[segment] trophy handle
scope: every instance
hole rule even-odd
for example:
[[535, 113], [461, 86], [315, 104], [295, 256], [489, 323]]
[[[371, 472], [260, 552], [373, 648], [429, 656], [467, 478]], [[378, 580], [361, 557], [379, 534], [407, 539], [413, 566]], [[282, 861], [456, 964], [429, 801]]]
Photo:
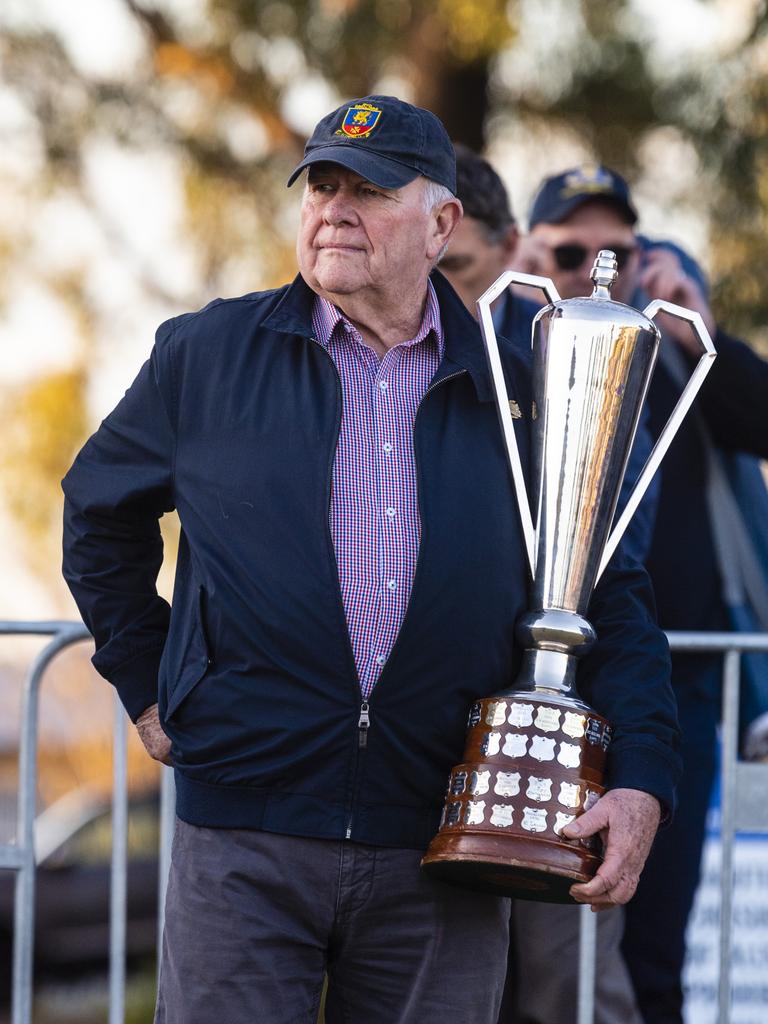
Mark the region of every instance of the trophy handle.
[[708, 331], [699, 313], [666, 301], [657, 299], [650, 302], [643, 312], [651, 321], [661, 311], [688, 322], [702, 347], [703, 351], [664, 428], [658, 438], [638, 478], [635, 486], [621, 515], [615, 525], [607, 541], [597, 575], [598, 580], [613, 554], [639, 504], [707, 375], [717, 354]]
[[490, 305], [513, 283], [541, 288], [550, 304], [561, 299], [554, 284], [549, 278], [506, 270], [477, 301], [478, 317], [491, 372], [497, 407], [514, 484], [515, 495], [521, 522], [530, 574], [533, 578], [535, 565], [535, 534], [509, 402]]

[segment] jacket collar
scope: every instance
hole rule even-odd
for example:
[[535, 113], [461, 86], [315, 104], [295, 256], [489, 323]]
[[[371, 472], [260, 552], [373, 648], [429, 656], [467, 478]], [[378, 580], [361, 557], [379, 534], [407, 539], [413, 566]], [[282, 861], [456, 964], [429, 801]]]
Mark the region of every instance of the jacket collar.
[[[442, 274], [436, 270], [430, 275], [438, 300], [445, 341], [445, 352], [432, 383], [437, 382], [463, 369], [470, 373], [480, 402], [492, 401], [493, 395], [484, 346], [478, 325]], [[293, 333], [313, 340], [312, 311], [315, 294], [299, 274], [285, 290], [277, 305], [263, 322], [263, 327], [282, 333]]]

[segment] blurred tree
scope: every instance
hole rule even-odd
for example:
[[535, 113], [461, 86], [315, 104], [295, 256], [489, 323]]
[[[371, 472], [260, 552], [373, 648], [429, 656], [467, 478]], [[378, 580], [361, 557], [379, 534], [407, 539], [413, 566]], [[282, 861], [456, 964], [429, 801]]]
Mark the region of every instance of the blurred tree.
[[[716, 306], [728, 323], [753, 338], [768, 319], [768, 302], [760, 279], [767, 252], [768, 156], [766, 138], [766, 14], [764, 0], [738, 0], [747, 29], [742, 38], [720, 48], [720, 60], [659, 61], [636, 0], [402, 0], [205, 0], [186, 6], [161, 0], [115, 0], [139, 30], [145, 57], [111, 75], [85, 72], [55, 32], [41, 20], [9, 19], [0, 43], [1, 80], [34, 129], [34, 176], [12, 187], [32, 212], [57, 193], [73, 195], [89, 210], [136, 279], [136, 301], [172, 314], [215, 295], [277, 285], [294, 274], [295, 196], [285, 193], [285, 175], [298, 156], [317, 108], [376, 90], [400, 92], [440, 114], [453, 137], [481, 150], [489, 130], [511, 119], [555, 136], [565, 128], [583, 138], [596, 156], [633, 177], [639, 168], [644, 143], [665, 127], [695, 147], [702, 172], [689, 202], [711, 219]], [[57, 516], [59, 481], [72, 450], [90, 429], [86, 385], [95, 357], [110, 345], [98, 305], [94, 266], [73, 269], [68, 284], [84, 339], [79, 372], [51, 377], [6, 400], [6, 414], [16, 416], [15, 454], [3, 458], [1, 467], [15, 513], [30, 537], [37, 538]], [[176, 287], [142, 264], [95, 198], [88, 176], [89, 152], [107, 140], [136, 155], [152, 150], [169, 154], [180, 173], [184, 197], [183, 246], [194, 254], [196, 271]], [[25, 251], [29, 221], [4, 231], [0, 216], [0, 268], [12, 267], [11, 251]], [[58, 287], [45, 270], [38, 271], [46, 287]], [[702, 12], [720, 0], [698, 0]], [[9, 298], [0, 285], [0, 305]]]
[[[732, 329], [746, 335], [768, 354], [768, 295], [763, 284], [763, 268], [768, 258], [768, 82], [765, 69], [768, 56], [768, 15], [764, 0], [748, 0], [736, 5], [748, 28], [743, 37], [721, 47], [720, 59], [664, 65], [658, 60], [649, 26], [642, 23], [637, 2], [619, 0], [609, 5], [597, 0], [582, 0], [568, 9], [568, 32], [541, 42], [544, 74], [519, 79], [496, 90], [495, 109], [508, 111], [525, 123], [567, 129], [583, 138], [598, 159], [634, 180], [640, 168], [644, 140], [666, 125], [694, 146], [702, 170], [695, 183], [695, 193], [685, 199], [710, 221], [715, 313]], [[521, 11], [546, 7], [567, 13], [558, 0], [522, 0]], [[698, 0], [701, 10], [718, 6], [714, 0]]]
[[28, 558], [33, 567], [44, 576], [51, 574], [51, 567], [60, 565], [60, 478], [71, 460], [76, 443], [83, 437], [86, 427], [83, 394], [86, 379], [81, 371], [48, 374], [11, 393], [2, 405], [2, 415], [6, 425], [0, 464], [9, 507], [21, 526], [28, 545]]
[[[339, 97], [365, 94], [379, 87], [403, 89], [442, 116], [455, 137], [481, 148], [488, 110], [487, 84], [491, 57], [514, 35], [506, 0], [305, 0], [253, 4], [244, 0], [208, 0], [199, 18], [183, 18], [161, 0], [121, 0], [142, 31], [147, 55], [131, 74], [89, 75], [78, 67], [56, 33], [33, 21], [7, 25], [0, 47], [3, 79], [31, 118], [42, 150], [41, 174], [15, 187], [34, 210], [56, 193], [67, 192], [85, 204], [130, 266], [136, 256], [94, 199], [87, 166], [89, 147], [108, 138], [131, 152], [162, 147], [175, 155], [183, 174], [187, 237], [199, 261], [199, 279], [187, 295], [168, 294], [156, 277], [141, 271], [139, 284], [148, 302], [158, 299], [173, 312], [199, 304], [211, 295], [279, 284], [294, 275], [295, 196], [285, 196], [284, 177], [301, 152], [305, 135], [286, 121], [286, 107], [299, 80], [322, 82]], [[12, 512], [29, 540], [34, 565], [50, 576], [54, 546], [58, 547], [59, 482], [73, 453], [91, 428], [86, 403], [89, 368], [105, 342], [87, 266], [69, 274], [68, 289], [84, 339], [79, 372], [49, 375], [5, 396], [6, 415], [14, 427], [0, 469]], [[14, 233], [0, 232], [0, 264], [30, 245], [28, 223]], [[163, 532], [174, 544], [179, 526], [170, 521]], [[56, 289], [56, 282], [40, 270], [44, 286]]]

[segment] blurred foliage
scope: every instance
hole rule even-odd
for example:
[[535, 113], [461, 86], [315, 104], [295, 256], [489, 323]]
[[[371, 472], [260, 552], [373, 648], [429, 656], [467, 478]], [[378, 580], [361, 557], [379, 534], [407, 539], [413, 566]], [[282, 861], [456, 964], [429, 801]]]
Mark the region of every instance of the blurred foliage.
[[86, 432], [84, 401], [85, 375], [80, 370], [44, 376], [8, 395], [0, 409], [5, 424], [4, 439], [0, 462], [9, 508], [21, 526], [29, 547], [29, 561], [43, 574], [49, 574], [51, 565], [60, 565], [59, 527], [61, 500], [60, 481], [72, 460], [76, 447]]
[[[293, 276], [296, 195], [285, 191], [285, 176], [301, 153], [304, 139], [295, 111], [313, 95], [327, 96], [329, 104], [377, 90], [399, 91], [440, 115], [454, 138], [480, 150], [492, 126], [514, 121], [555, 135], [564, 128], [584, 140], [595, 156], [633, 178], [659, 129], [669, 129], [694, 149], [701, 167], [696, 192], [685, 201], [710, 219], [715, 308], [726, 324], [755, 340], [768, 324], [768, 299], [761, 273], [768, 257], [768, 100], [765, 0], [739, 0], [735, 5], [749, 16], [747, 35], [712, 59], [658, 62], [650, 34], [630, 0], [362, 0], [203, 0], [188, 11], [162, 0], [118, 0], [140, 30], [146, 52], [133, 71], [98, 77], [81, 72], [54, 31], [30, 23], [7, 27], [0, 43], [2, 77], [37, 125], [44, 162], [32, 189], [39, 198], [65, 188], [103, 219], [88, 190], [85, 153], [92, 140], [112, 140], [135, 152], [160, 149], [173, 154], [182, 170], [185, 207], [183, 230], [200, 269], [189, 295], [173, 293], [148, 273], [139, 281], [145, 295], [175, 311], [200, 305], [212, 296], [273, 286]], [[87, 432], [86, 386], [96, 345], [106, 346], [83, 267], [67, 282], [85, 338], [79, 371], [51, 375], [5, 398], [3, 412], [11, 428], [0, 467], [13, 511], [39, 554], [35, 562], [48, 574], [59, 504], [58, 482], [77, 443]], [[0, 231], [0, 261], [7, 267], [14, 240]], [[724, 0], [700, 0], [700, 9], [726, 10]]]
[[[661, 67], [655, 59], [654, 47], [630, 0], [619, 0], [609, 5], [597, 0], [579, 0], [576, 32], [560, 50], [544, 91], [539, 77], [498, 94], [496, 105], [531, 123], [565, 127], [587, 140], [597, 159], [617, 169], [631, 181], [638, 172], [643, 139], [662, 126], [671, 127], [694, 146], [701, 168], [696, 194], [689, 199], [710, 222], [714, 309], [718, 318], [732, 330], [747, 336], [768, 354], [768, 292], [763, 285], [763, 268], [768, 260], [768, 75], [768, 14], [764, 0], [747, 0], [737, 5], [751, 15], [748, 35], [718, 59]], [[713, 6], [713, 0], [702, 0], [701, 7]]]

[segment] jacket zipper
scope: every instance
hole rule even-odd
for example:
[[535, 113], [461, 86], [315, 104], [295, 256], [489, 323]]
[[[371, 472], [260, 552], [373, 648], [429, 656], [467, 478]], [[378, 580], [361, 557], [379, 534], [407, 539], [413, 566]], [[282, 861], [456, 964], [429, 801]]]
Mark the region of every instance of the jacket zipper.
[[[371, 704], [369, 700], [363, 700], [360, 706], [360, 715], [357, 721], [357, 754], [368, 746], [368, 731], [371, 727]], [[459, 370], [454, 374], [450, 374], [429, 386], [423, 394], [414, 418], [414, 460], [416, 464], [417, 495], [421, 493], [419, 486], [419, 461], [416, 454], [416, 427], [422, 407], [427, 396], [442, 384], [468, 372], [464, 370]], [[400, 639], [400, 634], [408, 613], [408, 609], [411, 604], [411, 597], [409, 597], [409, 603], [402, 617], [402, 622], [389, 655], [390, 659], [396, 649]], [[414, 582], [411, 588], [411, 596], [414, 592], [421, 562], [421, 544], [414, 574]], [[352, 822], [354, 818], [354, 812], [350, 811], [345, 835], [346, 839], [352, 839]], [[418, 513], [421, 519], [421, 506]]]
[[[370, 701], [362, 701], [358, 723], [358, 760], [356, 760], [356, 769], [359, 762], [359, 752], [367, 746], [367, 736], [370, 725]], [[415, 443], [415, 430], [418, 417], [424, 402], [430, 393], [448, 381], [469, 371], [462, 369], [445, 377], [428, 387], [419, 404], [414, 419], [414, 441]], [[351, 808], [345, 835], [346, 840], [351, 840], [354, 812]], [[417, 496], [420, 492], [419, 483], [420, 477], [419, 464], [414, 443], [414, 459], [417, 471]], [[407, 606], [401, 627], [390, 654], [390, 659], [398, 645], [402, 628], [408, 613]], [[411, 591], [412, 596], [421, 562], [421, 544]], [[410, 596], [408, 604], [410, 605]]]
[[360, 715], [358, 722], [358, 750], [367, 747], [367, 734], [370, 727], [370, 707], [369, 702], [364, 700], [361, 704]]
[[[358, 741], [357, 746], [358, 756], [360, 751], [367, 747], [367, 737], [371, 722], [370, 713], [370, 703], [365, 699], [360, 706], [360, 712], [357, 726], [358, 732]], [[345, 834], [347, 840], [351, 839], [354, 813], [351, 808], [348, 819]], [[359, 762], [356, 758], [356, 769]]]
[[[363, 700], [360, 705], [360, 711], [357, 726], [357, 744], [352, 789], [353, 794], [357, 777], [360, 751], [366, 749], [371, 721], [370, 700]], [[465, 368], [446, 376], [427, 388], [418, 406], [414, 420], [414, 441], [416, 423], [423, 404], [428, 395], [446, 382], [467, 372]], [[331, 363], [336, 374], [337, 392], [340, 409], [343, 403], [343, 396], [340, 375], [335, 363], [329, 353], [315, 337], [310, 338], [325, 354]], [[344, 838], [351, 840], [354, 815], [354, 810], [351, 806]], [[329, 501], [326, 521], [329, 531], [330, 513], [331, 487], [329, 487]], [[417, 470], [417, 495], [418, 493], [419, 467], [414, 443], [414, 458]], [[414, 576], [414, 585], [421, 560], [419, 555]], [[338, 566], [334, 552], [334, 563], [338, 577]], [[399, 633], [390, 656], [398, 645]], [[359, 692], [359, 677], [355, 666], [357, 685]], [[351, 653], [351, 642], [348, 637], [349, 647]], [[338, 421], [340, 430], [341, 414]], [[335, 442], [338, 443], [338, 430]], [[408, 611], [407, 606], [403, 621]], [[331, 549], [333, 552], [333, 545], [331, 541]], [[354, 656], [352, 662], [354, 666]]]
[[[370, 706], [369, 701], [362, 701], [357, 726], [358, 734], [352, 781], [350, 792], [354, 794], [357, 777], [359, 751], [367, 746], [367, 731], [370, 727]], [[313, 335], [310, 340], [322, 351], [333, 367], [336, 379], [336, 389], [340, 412], [336, 436], [336, 446], [338, 441], [343, 410], [343, 394], [340, 375], [337, 367], [331, 355]], [[332, 483], [333, 461], [329, 469], [331, 480], [328, 489], [328, 506], [326, 516], [326, 527], [329, 537], [329, 547], [333, 557], [333, 562], [338, 580], [338, 564], [336, 560], [335, 551], [330, 533], [330, 508], [332, 489]], [[343, 621], [346, 629], [348, 647], [355, 678], [356, 694], [360, 694], [360, 682], [356, 667], [342, 602], [341, 608]], [[351, 839], [354, 811], [350, 805], [345, 834], [347, 840]], [[341, 603], [341, 593], [339, 588], [339, 600]]]

